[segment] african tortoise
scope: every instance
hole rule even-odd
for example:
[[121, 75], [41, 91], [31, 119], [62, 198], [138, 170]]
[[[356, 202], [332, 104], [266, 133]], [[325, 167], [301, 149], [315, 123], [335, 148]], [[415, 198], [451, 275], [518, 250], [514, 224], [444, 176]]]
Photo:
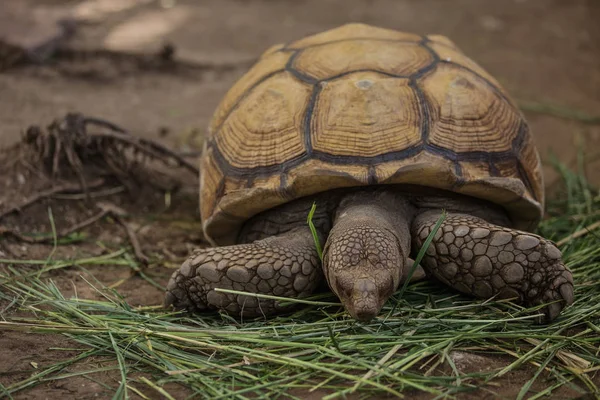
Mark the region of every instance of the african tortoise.
[[[267, 315], [281, 308], [276, 301], [215, 291], [222, 288], [287, 297], [306, 297], [320, 284], [323, 275], [352, 317], [365, 322], [375, 317], [406, 275], [413, 255], [419, 250], [444, 209], [448, 213], [421, 263], [426, 273], [457, 290], [481, 298], [512, 298], [527, 305], [547, 304], [543, 309], [547, 320], [553, 320], [573, 298], [573, 277], [561, 260], [561, 252], [547, 239], [524, 231], [535, 227], [543, 215], [544, 193], [540, 161], [527, 124], [514, 102], [494, 78], [462, 53], [448, 38], [437, 35], [423, 36], [359, 24], [349, 24], [287, 44], [274, 46], [230, 89], [214, 114], [201, 162], [200, 205], [204, 234], [215, 247], [198, 250], [173, 274], [167, 288], [165, 304], [194, 311], [217, 309], [244, 316]], [[317, 206], [314, 220], [321, 243], [325, 243], [321, 264], [306, 218], [314, 201]]]

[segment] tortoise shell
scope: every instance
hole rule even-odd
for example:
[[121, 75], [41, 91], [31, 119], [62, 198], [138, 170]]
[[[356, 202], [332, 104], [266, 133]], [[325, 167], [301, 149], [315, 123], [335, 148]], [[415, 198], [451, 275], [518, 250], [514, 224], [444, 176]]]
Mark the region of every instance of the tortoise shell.
[[244, 221], [260, 212], [301, 197], [337, 188], [395, 184], [415, 184], [454, 192], [490, 201], [505, 207], [517, 229], [532, 229], [542, 217], [544, 197], [541, 164], [526, 122], [514, 102], [494, 78], [466, 56], [448, 38], [438, 35], [423, 36], [359, 24], [349, 24], [284, 45], [277, 45], [266, 51], [257, 62], [228, 92], [218, 107], [211, 122], [201, 162], [200, 197], [204, 234], [214, 244], [232, 244]]

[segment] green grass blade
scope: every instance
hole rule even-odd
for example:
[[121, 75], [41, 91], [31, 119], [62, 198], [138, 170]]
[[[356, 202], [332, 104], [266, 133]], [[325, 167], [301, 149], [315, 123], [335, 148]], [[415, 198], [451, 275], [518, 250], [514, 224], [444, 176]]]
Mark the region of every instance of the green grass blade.
[[320, 240], [316, 229], [314, 225], [312, 220], [316, 211], [316, 206], [317, 208], [316, 202], [314, 202], [309, 213], [307, 218], [307, 222], [311, 231], [314, 241], [319, 258], [321, 261], [323, 257], [321, 243], [320, 245]]

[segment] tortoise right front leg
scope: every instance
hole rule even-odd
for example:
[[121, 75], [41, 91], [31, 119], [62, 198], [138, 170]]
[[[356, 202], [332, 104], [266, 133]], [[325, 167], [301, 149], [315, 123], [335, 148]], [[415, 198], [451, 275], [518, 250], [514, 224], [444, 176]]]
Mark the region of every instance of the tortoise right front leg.
[[172, 276], [168, 284], [165, 305], [172, 305], [176, 308], [197, 311], [212, 309], [219, 309], [246, 317], [272, 314], [280, 309], [276, 301], [214, 291], [219, 288], [286, 297], [305, 297], [312, 293], [322, 279], [322, 272], [313, 237], [308, 227], [301, 227], [278, 236], [274, 236], [247, 244], [202, 249], [194, 252]]
[[[440, 280], [460, 291], [481, 298], [514, 298], [529, 306], [543, 304], [549, 304], [542, 309], [548, 321], [555, 319], [566, 305], [573, 304], [573, 281], [572, 274], [562, 261], [560, 251], [549, 241], [537, 235], [495, 225], [469, 214], [449, 213], [437, 232], [422, 261], [424, 268]], [[412, 225], [413, 251], [418, 251], [438, 220], [442, 211], [426, 211], [416, 217]]]

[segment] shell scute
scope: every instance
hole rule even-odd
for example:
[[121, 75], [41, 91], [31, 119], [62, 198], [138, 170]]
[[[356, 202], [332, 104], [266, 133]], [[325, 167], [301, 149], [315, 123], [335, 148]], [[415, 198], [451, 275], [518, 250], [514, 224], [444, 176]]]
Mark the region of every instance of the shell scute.
[[298, 198], [333, 189], [381, 184], [414, 184], [447, 190], [493, 202], [504, 207], [518, 229], [530, 229], [541, 219], [544, 197], [540, 160], [526, 122], [512, 100], [492, 76], [462, 53], [449, 39], [439, 35], [422, 36], [358, 24], [350, 24], [287, 44], [271, 47], [225, 96], [214, 115], [202, 160], [200, 192], [203, 227], [207, 238], [218, 244], [232, 244], [244, 221], [258, 213]]

